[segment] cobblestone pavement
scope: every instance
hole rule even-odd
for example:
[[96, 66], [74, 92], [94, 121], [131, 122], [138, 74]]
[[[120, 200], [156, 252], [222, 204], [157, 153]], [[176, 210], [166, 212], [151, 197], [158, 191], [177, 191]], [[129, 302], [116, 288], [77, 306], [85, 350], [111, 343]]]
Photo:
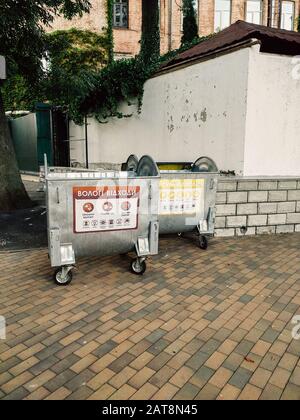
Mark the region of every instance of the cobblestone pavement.
[[7, 340], [0, 340], [0, 398], [5, 399], [261, 399], [300, 399], [300, 342], [291, 337], [293, 315], [300, 315], [300, 234], [230, 239], [213, 239], [207, 251], [202, 251], [188, 238], [169, 237], [161, 241], [160, 255], [150, 260], [146, 274], [140, 278], [128, 273], [128, 257], [91, 258], [78, 261], [78, 270], [71, 285], [67, 287], [56, 287], [51, 278], [52, 273], [46, 250], [0, 254], [0, 315], [5, 316], [7, 323]]

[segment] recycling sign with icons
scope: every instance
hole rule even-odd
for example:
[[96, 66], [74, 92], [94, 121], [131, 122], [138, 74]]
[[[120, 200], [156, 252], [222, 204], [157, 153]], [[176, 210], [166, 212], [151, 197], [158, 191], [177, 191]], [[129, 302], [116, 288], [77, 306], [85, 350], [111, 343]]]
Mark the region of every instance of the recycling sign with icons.
[[98, 187], [73, 187], [73, 194], [74, 216], [74, 233], [103, 232], [121, 230], [130, 230], [137, 229], [138, 225], [138, 214], [140, 191], [140, 186], [110, 186]]

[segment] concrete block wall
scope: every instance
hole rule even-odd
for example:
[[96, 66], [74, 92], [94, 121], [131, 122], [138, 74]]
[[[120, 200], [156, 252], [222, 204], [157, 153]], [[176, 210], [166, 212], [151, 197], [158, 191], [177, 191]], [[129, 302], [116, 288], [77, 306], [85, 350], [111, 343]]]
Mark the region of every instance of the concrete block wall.
[[219, 181], [216, 203], [215, 235], [223, 237], [230, 236], [238, 236], [262, 234], [274, 234], [300, 232], [300, 179], [282, 178], [277, 179], [259, 178], [255, 179], [235, 178], [221, 177]]

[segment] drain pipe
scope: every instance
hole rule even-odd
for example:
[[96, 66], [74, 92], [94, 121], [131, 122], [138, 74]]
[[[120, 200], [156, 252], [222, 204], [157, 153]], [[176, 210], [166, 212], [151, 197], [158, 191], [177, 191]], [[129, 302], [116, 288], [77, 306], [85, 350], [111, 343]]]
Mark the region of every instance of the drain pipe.
[[272, 27], [272, 5], [274, 0], [268, 0], [267, 18], [267, 25], [268, 27]]
[[168, 42], [168, 50], [171, 51], [172, 49], [172, 30], [173, 26], [172, 24], [173, 6], [173, 0], [168, 0], [168, 33], [169, 37]]
[[88, 136], [88, 123], [87, 116], [85, 116], [85, 145], [86, 161], [86, 167], [88, 170], [89, 166], [89, 157]]

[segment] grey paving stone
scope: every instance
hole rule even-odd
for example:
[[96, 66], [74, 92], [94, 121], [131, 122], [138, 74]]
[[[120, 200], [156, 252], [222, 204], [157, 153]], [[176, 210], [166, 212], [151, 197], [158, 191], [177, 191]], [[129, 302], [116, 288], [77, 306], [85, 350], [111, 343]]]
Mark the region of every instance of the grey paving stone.
[[231, 385], [236, 387], [240, 389], [243, 389], [247, 383], [248, 383], [250, 378], [252, 375], [252, 373], [245, 369], [240, 367], [237, 370], [230, 379], [228, 383]]

